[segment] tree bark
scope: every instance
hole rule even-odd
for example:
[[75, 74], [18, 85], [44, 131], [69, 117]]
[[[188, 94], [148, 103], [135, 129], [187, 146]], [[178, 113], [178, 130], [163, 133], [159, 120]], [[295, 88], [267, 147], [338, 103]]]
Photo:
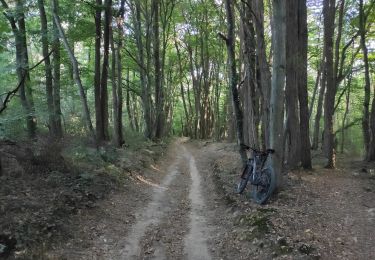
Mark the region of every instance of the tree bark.
[[299, 67], [304, 65], [299, 64], [298, 47], [296, 51], [296, 45], [299, 46], [298, 36], [299, 30], [298, 25], [299, 21], [298, 12], [298, 1], [287, 1], [286, 14], [286, 55], [289, 59], [286, 59], [286, 87], [285, 91], [286, 103], [286, 126], [287, 148], [288, 151], [287, 156], [287, 164], [290, 169], [295, 169], [299, 166], [301, 151], [301, 135], [299, 126], [300, 124], [299, 120], [298, 99], [299, 92], [298, 88], [299, 86], [298, 77]]
[[371, 84], [370, 79], [369, 63], [368, 54], [368, 50], [366, 44], [366, 17], [364, 11], [363, 0], [359, 0], [359, 7], [360, 43], [363, 55], [365, 83], [364, 90], [365, 88], [365, 93], [363, 113], [363, 119], [362, 124], [364, 136], [365, 147], [366, 157], [367, 161], [375, 161], [375, 98], [372, 99], [371, 116], [369, 112], [370, 92], [370, 88]]
[[243, 146], [244, 142], [243, 133], [243, 114], [241, 110], [239, 96], [237, 87], [238, 81], [238, 76], [236, 67], [235, 48], [235, 24], [234, 13], [232, 4], [232, 0], [226, 0], [225, 4], [227, 19], [227, 36], [225, 40], [227, 45], [228, 59], [228, 66], [229, 84], [231, 91], [232, 95], [233, 109], [235, 113], [236, 123], [237, 141], [240, 146], [239, 151], [242, 161], [243, 165], [246, 166], [247, 156]]
[[349, 75], [347, 85], [348, 85], [348, 89], [346, 95], [346, 101], [345, 110], [342, 122], [341, 137], [341, 148], [340, 146], [341, 153], [344, 153], [345, 137], [345, 132], [346, 128], [345, 127], [347, 119], [347, 116], [349, 112], [350, 97], [351, 87], [352, 75], [352, 71]]
[[363, 55], [364, 68], [365, 70], [364, 74], [365, 78], [364, 93], [363, 110], [362, 125], [364, 141], [365, 149], [365, 158], [369, 161], [375, 160], [375, 152], [374, 148], [375, 142], [371, 140], [375, 137], [372, 133], [373, 129], [370, 129], [370, 114], [369, 108], [371, 91], [370, 88], [369, 64], [368, 59], [368, 50], [366, 44], [366, 30], [365, 26], [366, 24], [364, 11], [363, 0], [359, 0], [359, 21], [360, 43]]
[[103, 124], [103, 120], [101, 104], [101, 63], [101, 34], [102, 36], [101, 28], [101, 24], [102, 0], [96, 0], [95, 23], [95, 48], [94, 83], [95, 107], [96, 135], [98, 139], [98, 143], [104, 139]]
[[243, 121], [244, 129], [244, 142], [252, 147], [259, 148], [258, 128], [259, 124], [259, 97], [256, 84], [256, 51], [255, 34], [250, 7], [251, 7], [251, 1], [246, 4], [244, 2], [240, 11], [241, 16], [240, 33], [241, 49], [243, 68], [242, 94], [244, 117]]
[[327, 161], [326, 168], [335, 168], [335, 158], [334, 143], [333, 122], [334, 118], [333, 117], [335, 101], [336, 87], [334, 71], [333, 56], [333, 41], [334, 31], [335, 9], [335, 0], [324, 0], [323, 8], [324, 24], [324, 36], [325, 52], [326, 66], [325, 64], [326, 72], [326, 92], [324, 106], [324, 147], [325, 153], [327, 157]]
[[[62, 115], [60, 101], [60, 88], [61, 72], [60, 68], [61, 62], [60, 41], [59, 37], [59, 33], [55, 22], [53, 21], [53, 61], [52, 59], [53, 65], [53, 99], [55, 112], [54, 110], [54, 116], [56, 131], [56, 137], [60, 138], [63, 136], [62, 121]], [[56, 12], [58, 12], [58, 0], [56, 0]]]
[[297, 80], [298, 84], [298, 95], [300, 112], [299, 114], [300, 120], [301, 150], [301, 166], [305, 169], [312, 169], [311, 154], [311, 147], [309, 133], [310, 135], [309, 122], [308, 95], [307, 84], [307, 51], [308, 39], [307, 16], [307, 11], [306, 0], [299, 0], [298, 3], [298, 67], [298, 76]]
[[109, 58], [110, 36], [110, 30], [112, 19], [112, 0], [105, 0], [104, 4], [105, 8], [104, 18], [103, 49], [103, 57], [102, 72], [100, 82], [100, 106], [102, 119], [101, 132], [104, 136], [98, 136], [98, 141], [105, 141], [109, 140], [109, 135], [108, 128], [109, 124], [108, 105], [108, 78]]
[[149, 96], [150, 95], [149, 90], [149, 79], [147, 75], [147, 71], [145, 59], [144, 46], [142, 36], [143, 34], [141, 16], [141, 9], [140, 0], [135, 0], [135, 5], [131, 5], [131, 9], [132, 13], [136, 42], [138, 53], [137, 58], [137, 62], [140, 69], [140, 79], [142, 91], [142, 95], [141, 96], [144, 113], [143, 112], [145, 125], [144, 134], [146, 138], [151, 139], [152, 137], [152, 121], [151, 108], [151, 104]]
[[[122, 88], [118, 84], [122, 85], [122, 81], [121, 79], [122, 75], [121, 66], [121, 59], [120, 50], [122, 47], [122, 42], [121, 37], [123, 37], [121, 30], [123, 18], [120, 14], [117, 18], [117, 23], [119, 31], [118, 44], [117, 49], [114, 41], [114, 31], [112, 26], [110, 24], [110, 42], [112, 55], [111, 78], [112, 92], [113, 130], [113, 142], [114, 146], [119, 147], [123, 146], [122, 123]], [[124, 9], [120, 7], [120, 13]]]
[[183, 133], [190, 137], [191, 133], [191, 123], [190, 116], [188, 110], [185, 96], [185, 92], [182, 79], [183, 77], [183, 69], [181, 55], [180, 49], [178, 45], [177, 41], [175, 41], [175, 46], [177, 55], [179, 72], [180, 82], [180, 91], [183, 104], [184, 111], [186, 120], [185, 133]]
[[54, 111], [55, 113], [53, 98], [53, 93], [52, 70], [50, 58], [46, 56], [49, 54], [48, 32], [47, 19], [44, 6], [44, 0], [38, 0], [38, 5], [41, 25], [41, 29], [42, 49], [43, 57], [46, 57], [44, 61], [45, 66], [46, 88], [46, 94], [48, 114], [49, 131], [52, 136], [56, 136], [56, 128], [55, 121], [54, 116], [55, 118]]
[[[320, 82], [320, 87], [318, 101], [317, 107], [317, 111], [315, 116], [314, 127], [313, 141], [312, 148], [313, 150], [317, 150], [319, 145], [320, 135], [320, 120], [321, 120], [323, 104], [326, 87], [326, 76], [325, 65], [323, 65], [322, 78]], [[322, 62], [324, 62], [325, 64], [324, 58]]]
[[270, 162], [276, 174], [277, 188], [279, 189], [282, 185], [282, 172], [283, 144], [283, 129], [284, 107], [284, 97], [285, 75], [286, 60], [285, 53], [285, 4], [283, 0], [273, 0], [273, 31], [272, 29], [273, 52], [272, 79], [270, 105], [270, 148], [272, 148], [276, 151], [270, 157]]
[[262, 130], [263, 142], [264, 148], [270, 147], [269, 140], [269, 117], [271, 81], [271, 75], [270, 68], [269, 64], [267, 60], [266, 49], [266, 45], [264, 31], [264, 11], [263, 0], [253, 0], [254, 8], [253, 22], [255, 26], [256, 38], [256, 44], [259, 68], [260, 78], [260, 84], [262, 103]]
[[164, 116], [164, 95], [163, 91], [161, 70], [160, 57], [160, 48], [159, 25], [159, 18], [160, 0], [152, 0], [153, 24], [153, 49], [154, 61], [155, 79], [154, 77], [155, 83], [155, 108], [156, 112], [155, 123], [155, 139], [161, 139], [164, 135], [164, 125], [165, 121]]
[[309, 117], [310, 119], [313, 111], [313, 110], [316, 98], [316, 94], [318, 91], [321, 78], [322, 66], [320, 65], [318, 69], [316, 78], [314, 88], [313, 95], [311, 99], [309, 110]]

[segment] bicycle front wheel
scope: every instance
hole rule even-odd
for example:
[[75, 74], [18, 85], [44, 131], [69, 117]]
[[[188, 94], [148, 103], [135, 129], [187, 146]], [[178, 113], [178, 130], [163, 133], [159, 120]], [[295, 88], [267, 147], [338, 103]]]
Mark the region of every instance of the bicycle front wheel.
[[237, 184], [236, 189], [236, 193], [241, 194], [242, 194], [245, 189], [247, 185], [248, 179], [249, 181], [249, 177], [251, 173], [252, 172], [248, 169], [252, 167], [250, 167], [247, 165], [244, 169]]
[[257, 204], [265, 204], [271, 196], [275, 189], [276, 185], [276, 176], [274, 171], [272, 167], [268, 167], [268, 168], [263, 169], [260, 176], [260, 180], [259, 184], [253, 187], [253, 198]]

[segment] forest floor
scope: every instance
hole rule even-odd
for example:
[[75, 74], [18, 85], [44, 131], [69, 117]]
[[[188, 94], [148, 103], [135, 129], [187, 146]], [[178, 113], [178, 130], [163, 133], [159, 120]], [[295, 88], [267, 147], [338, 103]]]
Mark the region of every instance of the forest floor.
[[[138, 155], [124, 154], [121, 163], [107, 165], [94, 176], [106, 175], [95, 180], [89, 173], [69, 181], [77, 187], [77, 180], [89, 180], [89, 185], [80, 183], [80, 189], [71, 191], [83, 198], [71, 206], [73, 212], [67, 222], [41, 227], [32, 223], [20, 225], [25, 229], [41, 230], [40, 243], [31, 242], [29, 247], [34, 248], [33, 254], [23, 248], [18, 237], [17, 245], [8, 259], [190, 259], [358, 259], [375, 259], [375, 177], [373, 171], [375, 165], [365, 165], [361, 162], [347, 162], [334, 171], [319, 167], [319, 157], [314, 171], [296, 171], [285, 173], [285, 188], [265, 206], [256, 205], [245, 195], [234, 194], [234, 185], [238, 177], [239, 156], [233, 144], [191, 141], [177, 138], [162, 155], [163, 147], [153, 146], [138, 151]], [[24, 216], [19, 212], [29, 197], [35, 198], [35, 187], [27, 183], [30, 187], [29, 195], [14, 194], [13, 186], [2, 192], [10, 178], [2, 177], [0, 209], [5, 215], [14, 214], [18, 217]], [[38, 204], [61, 205], [51, 211], [56, 213], [70, 202], [60, 195], [57, 183], [51, 189], [50, 198], [33, 202], [39, 213], [42, 207]], [[13, 232], [21, 232], [17, 229], [3, 231], [6, 225], [2, 222], [11, 220], [0, 215], [0, 240]], [[121, 180], [108, 181], [119, 175], [124, 175]], [[15, 200], [13, 208], [4, 201]], [[30, 215], [33, 208], [25, 209]], [[51, 240], [44, 246], [47, 237]], [[51, 176], [45, 178], [50, 183]], [[106, 191], [101, 193], [99, 186]], [[148, 157], [147, 163], [141, 161]], [[57, 214], [50, 213], [51, 218]], [[160, 155], [160, 160], [154, 160]]]

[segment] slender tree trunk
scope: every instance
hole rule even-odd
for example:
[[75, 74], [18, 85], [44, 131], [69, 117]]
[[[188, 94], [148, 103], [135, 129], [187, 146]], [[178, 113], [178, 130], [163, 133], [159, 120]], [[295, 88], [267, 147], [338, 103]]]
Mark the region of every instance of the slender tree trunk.
[[285, 53], [285, 4], [283, 0], [273, 0], [273, 24], [272, 37], [273, 45], [272, 85], [271, 89], [270, 112], [270, 148], [274, 148], [275, 153], [271, 155], [270, 160], [272, 166], [277, 176], [277, 188], [280, 188], [282, 184], [282, 173], [283, 143], [283, 129], [284, 107], [284, 97], [285, 75], [285, 66], [286, 68]]
[[[121, 80], [121, 65], [119, 62], [120, 56], [118, 50], [120, 46], [115, 47], [114, 38], [114, 32], [112, 26], [110, 26], [110, 40], [112, 56], [111, 60], [112, 64], [111, 73], [112, 93], [113, 119], [113, 142], [114, 146], [119, 147], [123, 146], [122, 125], [122, 115], [120, 106], [122, 106], [122, 98], [120, 99], [118, 91], [119, 91], [118, 84], [122, 84]], [[116, 80], [116, 76], [120, 80], [118, 81]], [[120, 69], [117, 67], [120, 66]], [[122, 35], [119, 36], [122, 37]]]
[[101, 84], [100, 86], [101, 78], [101, 34], [102, 36], [101, 29], [101, 22], [102, 0], [96, 0], [95, 23], [95, 52], [94, 85], [95, 104], [96, 126], [96, 135], [100, 143], [104, 139], [103, 124], [103, 118], [101, 106]]
[[141, 96], [144, 113], [143, 112], [145, 125], [144, 134], [146, 138], [151, 139], [152, 137], [152, 123], [151, 108], [149, 96], [149, 79], [147, 75], [143, 40], [142, 38], [143, 32], [141, 24], [142, 24], [141, 17], [141, 11], [140, 0], [135, 0], [135, 6], [131, 6], [133, 14], [133, 21], [136, 41], [138, 53], [137, 58], [138, 64], [140, 68], [140, 80], [142, 88], [142, 94]]
[[348, 89], [346, 95], [346, 101], [345, 110], [342, 122], [341, 137], [341, 148], [340, 146], [341, 153], [344, 153], [345, 137], [345, 127], [347, 119], [347, 116], [349, 112], [350, 97], [351, 87], [352, 76], [352, 72], [351, 72], [348, 78], [348, 83], [347, 81]]
[[132, 97], [133, 113], [134, 125], [136, 132], [138, 132], [140, 131], [139, 116], [138, 102], [137, 97], [135, 93], [132, 93]]
[[229, 142], [234, 142], [236, 137], [236, 124], [233, 101], [232, 94], [232, 90], [230, 89], [228, 89], [227, 98], [226, 105], [227, 103], [226, 111], [227, 109], [226, 119], [227, 117], [227, 138]]
[[109, 140], [109, 135], [108, 128], [109, 124], [108, 105], [108, 86], [107, 88], [108, 82], [109, 55], [110, 39], [110, 30], [112, 19], [112, 0], [105, 0], [104, 4], [105, 6], [104, 22], [103, 47], [103, 59], [101, 79], [100, 86], [100, 105], [102, 120], [102, 130], [103, 136], [99, 137], [99, 140]]
[[160, 0], [152, 0], [153, 20], [153, 51], [154, 59], [155, 79], [154, 77], [155, 83], [155, 108], [156, 112], [155, 125], [155, 138], [158, 139], [162, 138], [164, 135], [164, 125], [165, 121], [164, 116], [164, 95], [163, 91], [161, 70], [160, 57], [160, 49], [159, 26], [159, 18]]
[[[120, 50], [122, 49], [122, 45], [123, 29], [122, 30], [124, 15], [124, 8], [125, 0], [121, 0], [120, 9], [117, 18], [118, 37], [117, 42], [117, 48], [115, 47], [114, 36], [114, 31], [111, 24], [110, 27], [110, 37], [112, 56], [112, 86], [113, 120], [113, 144], [118, 147], [121, 147], [124, 143], [123, 139], [122, 122], [122, 72], [121, 55]], [[117, 81], [115, 80], [117, 75]]]
[[27, 116], [27, 127], [29, 134], [32, 138], [36, 136], [36, 124], [37, 120], [35, 116], [35, 110], [32, 89], [30, 85], [30, 74], [28, 70], [29, 66], [29, 60], [26, 34], [27, 36], [25, 19], [24, 12], [24, 0], [17, 0], [16, 3], [17, 13], [18, 17], [18, 21], [19, 35], [21, 43], [21, 50], [22, 58], [21, 67], [26, 75], [26, 79], [24, 83], [26, 96], [27, 108], [29, 114]]
[[187, 136], [191, 136], [191, 132], [190, 127], [191, 129], [190, 116], [187, 107], [184, 87], [182, 79], [183, 77], [183, 70], [182, 63], [181, 54], [177, 41], [175, 41], [175, 46], [177, 55], [179, 72], [179, 77], [181, 78], [180, 83], [180, 89], [181, 97], [183, 102], [183, 106], [186, 120], [186, 126], [185, 128]]
[[311, 156], [311, 147], [309, 135], [310, 134], [309, 125], [308, 93], [307, 86], [307, 49], [308, 39], [307, 16], [307, 11], [306, 0], [299, 0], [298, 3], [298, 70], [298, 93], [300, 113], [299, 112], [300, 120], [301, 148], [301, 164], [304, 169], [312, 169]]
[[320, 87], [318, 101], [317, 107], [317, 111], [315, 117], [314, 126], [313, 143], [312, 148], [313, 150], [317, 150], [319, 146], [320, 134], [320, 122], [322, 114], [323, 103], [326, 86], [326, 80], [325, 65], [324, 65], [322, 74], [323, 72], [322, 78], [320, 82]]
[[82, 83], [80, 76], [79, 71], [78, 63], [70, 47], [62, 27], [61, 24], [59, 16], [57, 14], [57, 0], [52, 0], [52, 9], [54, 21], [58, 29], [59, 33], [70, 59], [73, 69], [73, 73], [74, 79], [76, 83], [79, 88], [80, 97], [82, 102], [83, 110], [83, 115], [85, 120], [86, 126], [93, 140], [96, 140], [94, 129], [92, 123], [89, 109], [85, 92]]
[[128, 116], [129, 122], [129, 124], [132, 130], [135, 131], [135, 128], [133, 115], [131, 106], [130, 101], [131, 96], [130, 95], [130, 69], [127, 68], [126, 71], [126, 108]]
[[315, 102], [316, 98], [316, 94], [317, 94], [321, 78], [322, 66], [319, 66], [317, 73], [316, 80], [315, 79], [315, 84], [312, 98], [311, 99], [309, 110], [309, 118], [311, 118], [311, 114], [312, 115]]
[[327, 163], [326, 168], [335, 168], [335, 158], [334, 143], [333, 122], [334, 118], [333, 117], [335, 101], [336, 87], [334, 71], [333, 56], [333, 41], [334, 31], [335, 9], [335, 0], [324, 0], [323, 8], [324, 24], [324, 33], [326, 68], [326, 92], [324, 106], [324, 147], [325, 153], [327, 157]]
[[50, 59], [48, 55], [49, 54], [48, 31], [47, 19], [44, 6], [44, 0], [38, 0], [38, 5], [40, 17], [41, 27], [42, 51], [45, 58], [44, 61], [45, 66], [46, 88], [46, 94], [48, 114], [49, 129], [51, 136], [56, 136], [56, 129], [54, 116], [55, 108], [54, 110], [53, 93], [52, 70], [51, 63]]
[[236, 67], [235, 48], [235, 24], [234, 13], [232, 4], [232, 0], [226, 0], [225, 5], [227, 17], [227, 22], [228, 34], [225, 40], [227, 45], [228, 57], [228, 63], [229, 85], [231, 90], [232, 96], [233, 107], [235, 114], [236, 121], [237, 139], [238, 143], [240, 146], [239, 152], [244, 166], [246, 165], [247, 157], [246, 152], [243, 147], [244, 142], [243, 131], [243, 114], [241, 110], [239, 96], [237, 87], [238, 81], [238, 76]]
[[[60, 86], [61, 72], [60, 67], [61, 63], [60, 42], [58, 29], [55, 22], [53, 20], [53, 47], [54, 51], [53, 56], [53, 98], [55, 112], [54, 110], [54, 116], [56, 131], [56, 137], [60, 138], [63, 136], [62, 121], [62, 115], [60, 101]], [[56, 0], [56, 13], [58, 10], [58, 0]]]

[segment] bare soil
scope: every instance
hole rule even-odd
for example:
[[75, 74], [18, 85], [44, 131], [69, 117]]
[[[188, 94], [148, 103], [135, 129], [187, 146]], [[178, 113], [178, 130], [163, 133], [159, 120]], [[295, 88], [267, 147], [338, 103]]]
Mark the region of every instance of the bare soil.
[[[49, 245], [39, 252], [38, 256], [22, 252], [18, 245], [9, 258], [26, 259], [192, 259], [348, 259], [375, 259], [375, 182], [372, 165], [364, 165], [360, 162], [343, 164], [340, 169], [334, 171], [321, 168], [318, 163], [314, 171], [295, 171], [284, 174], [284, 189], [274, 196], [266, 206], [255, 205], [249, 197], [250, 186], [243, 196], [235, 194], [234, 187], [239, 175], [240, 160], [234, 144], [224, 143], [202, 142], [179, 139], [172, 143], [165, 154], [157, 161], [150, 160], [145, 163], [124, 157], [118, 168], [119, 173], [107, 176], [104, 180], [110, 180], [119, 174], [125, 176], [123, 180], [116, 179], [113, 185], [105, 185], [114, 192], [108, 192], [87, 206], [75, 207], [78, 212], [71, 215], [64, 224], [64, 232], [51, 232]], [[2, 193], [1, 206], [12, 198]], [[155, 153], [151, 148], [143, 152], [142, 158]], [[40, 243], [44, 243], [48, 238], [48, 234], [40, 237]], [[28, 197], [17, 197], [17, 203], [22, 203]], [[0, 229], [0, 245], [2, 241], [1, 234], [7, 234]], [[38, 243], [33, 243], [33, 248], [38, 248]], [[54, 203], [63, 198], [58, 196]], [[2, 212], [13, 211], [8, 208]], [[1, 216], [0, 221], [8, 219]], [[56, 185], [54, 192], [59, 191]], [[69, 204], [64, 200], [63, 205]]]

